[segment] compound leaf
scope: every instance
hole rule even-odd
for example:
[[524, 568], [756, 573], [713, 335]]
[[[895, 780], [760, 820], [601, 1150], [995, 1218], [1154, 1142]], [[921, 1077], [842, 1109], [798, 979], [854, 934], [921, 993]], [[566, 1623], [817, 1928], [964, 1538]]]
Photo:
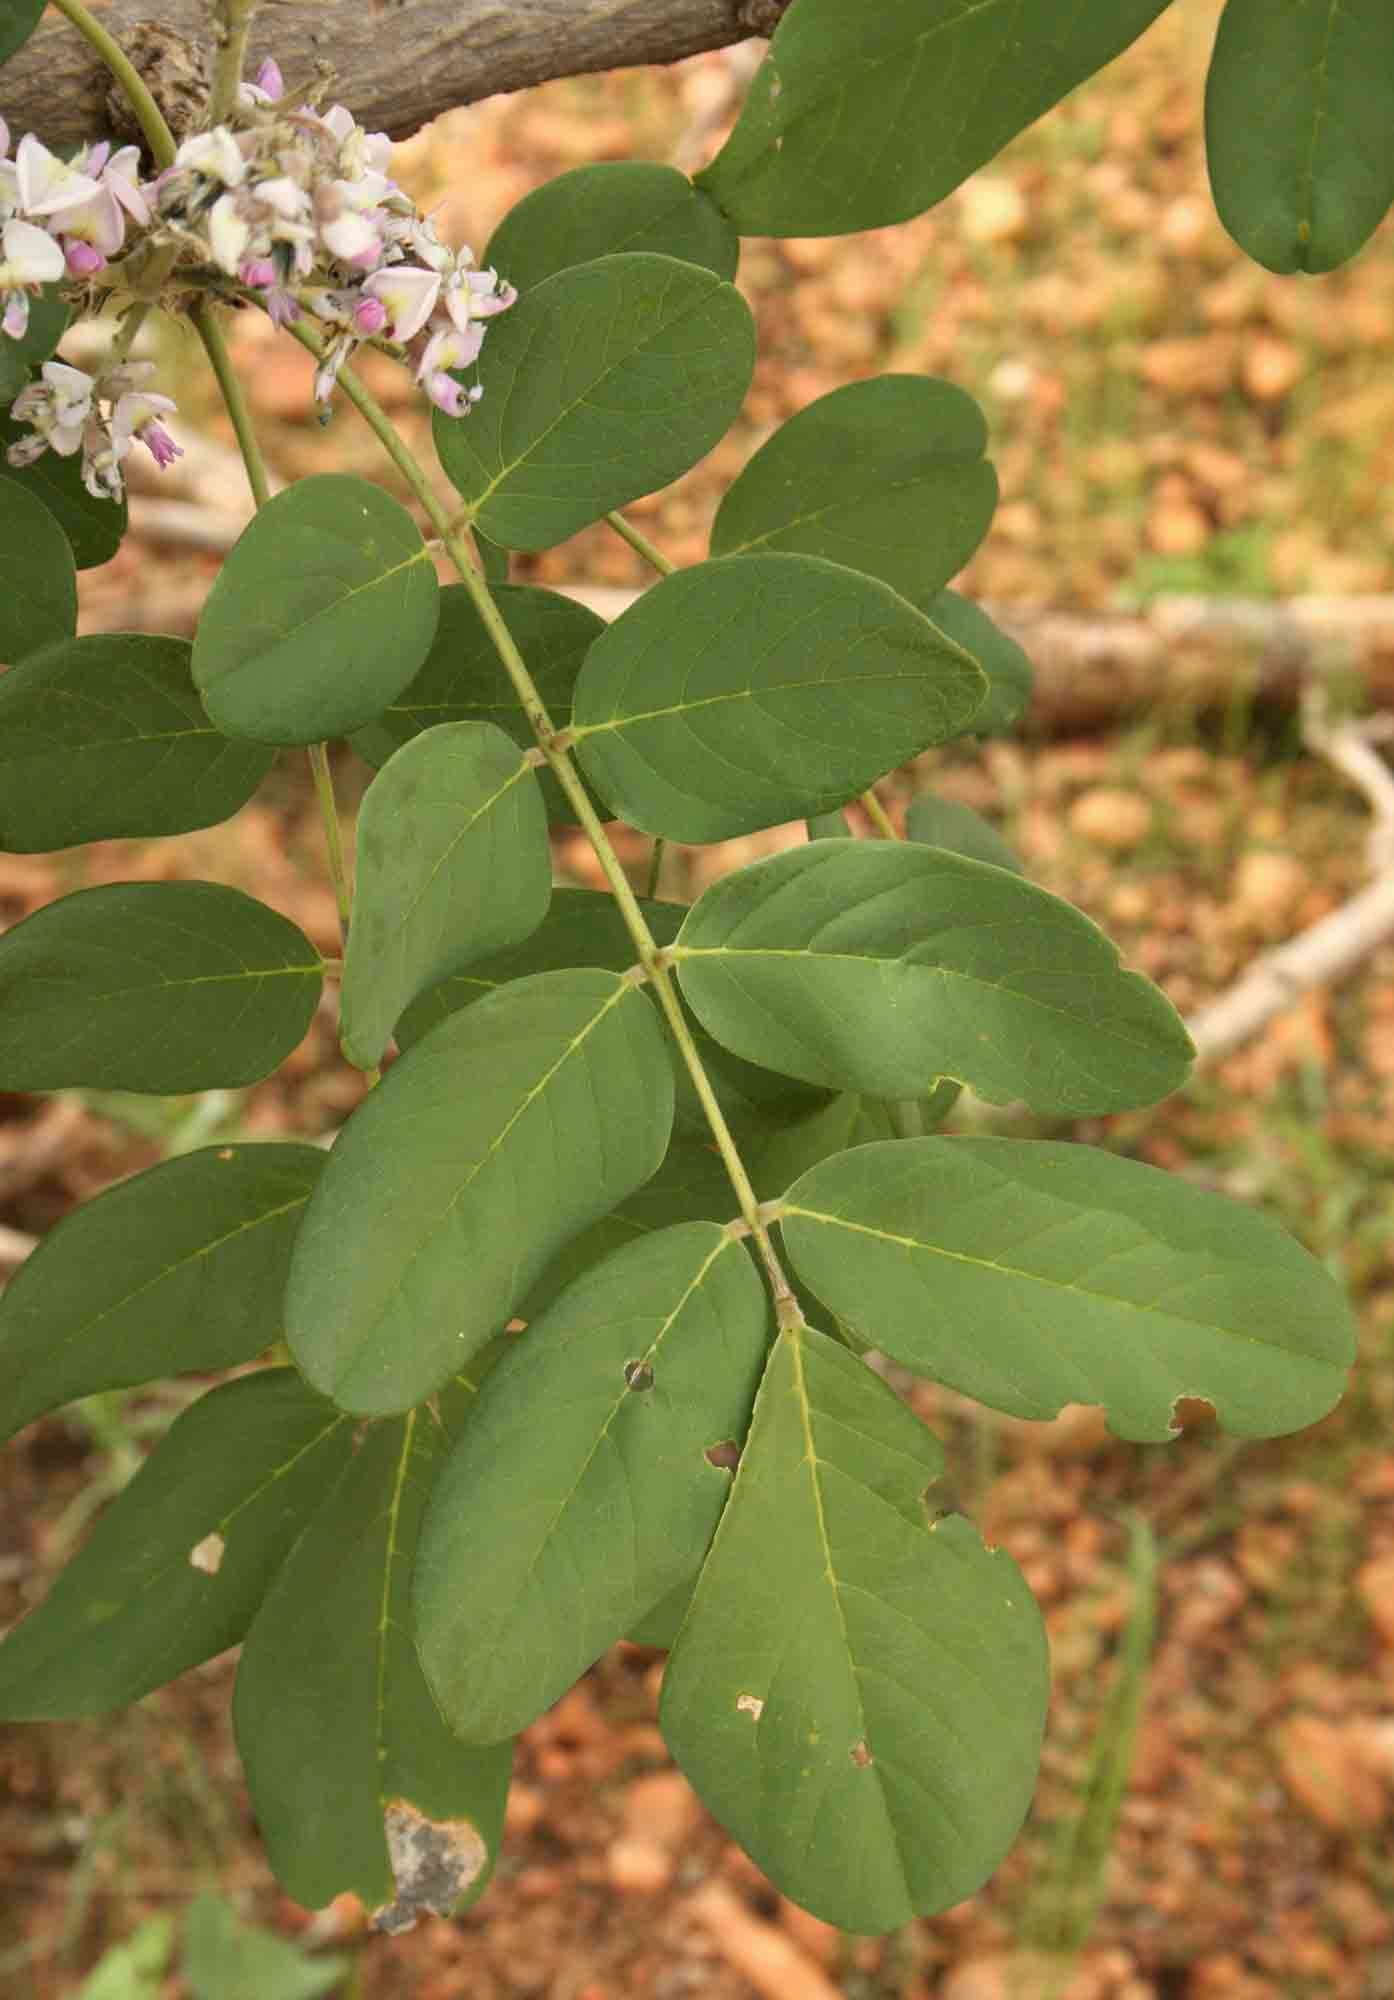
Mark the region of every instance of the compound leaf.
[[208, 882], [117, 883], [79, 891], [42, 908], [0, 937], [0, 1089], [42, 1091], [83, 1085], [156, 1094], [176, 1094], [251, 1084], [273, 1071], [306, 1034], [319, 999], [323, 962], [302, 932], [284, 917], [240, 891]]
[[[446, 722], [492, 722], [524, 750], [537, 741], [525, 711], [502, 671], [494, 645], [466, 587], [457, 584], [440, 592], [440, 625], [427, 658], [413, 680], [375, 720], [352, 737], [353, 747], [368, 762], [378, 768], [401, 746], [426, 729]], [[556, 728], [569, 726], [574, 685], [588, 648], [605, 629], [604, 621], [588, 608], [561, 594], [533, 587], [501, 584], [492, 587], [496, 604], [525, 661]], [[548, 769], [538, 770], [549, 820], [573, 822], [576, 815]]]
[[1394, 201], [1394, 16], [1385, 0], [1301, 0], [1278, 9], [1261, 0], [1229, 0], [1219, 24], [1206, 94], [1206, 143], [1216, 210], [1232, 235], [1257, 262], [1278, 273], [1331, 271], [1363, 247]]
[[659, 1720], [673, 1754], [701, 1797], [779, 1888], [826, 1921], [863, 1933], [887, 1931], [970, 1896], [990, 1874], [1020, 1827], [1034, 1787], [1047, 1691], [1046, 1646], [1038, 1610], [1019, 1572], [1004, 1551], [986, 1552], [969, 1522], [953, 1514], [930, 1523], [926, 1508], [944, 1461], [930, 1435], [874, 1373], [831, 1339], [803, 1326], [783, 1332], [762, 1383], [731, 1495], [665, 1672]]
[[154, 837], [185, 832], [230, 818], [254, 794], [276, 758], [273, 748], [229, 740], [210, 724], [192, 680], [188, 641], [146, 634], [98, 634], [70, 640], [27, 660], [0, 679], [0, 847], [17, 852], [51, 851], [97, 839]]
[[376, 718], [411, 680], [430, 650], [438, 615], [438, 583], [429, 553], [412, 518], [398, 502], [368, 481], [339, 474], [304, 478], [262, 507], [228, 556], [203, 607], [193, 651], [193, 675], [211, 719], [225, 734], [273, 744], [301, 744], [348, 734]]
[[569, 1286], [494, 1369], [438, 1483], [422, 1536], [414, 1594], [415, 1630], [425, 1672], [452, 1727], [467, 1741], [491, 1743], [525, 1728], [700, 1562], [730, 1488], [729, 1474], [705, 1456], [710, 1448], [743, 1437], [766, 1352], [768, 1299], [746, 1248], [714, 1223], [692, 1222], [659, 1231], [604, 1259]]
[[350, 1120], [331, 1155], [296, 1244], [286, 1302], [287, 1339], [309, 1379], [355, 1415], [377, 1415], [405, 1409], [430, 1394], [506, 1323], [514, 1307], [565, 1241], [616, 1205], [658, 1169], [667, 1147], [673, 1112], [672, 1070], [654, 1010], [633, 980], [603, 971], [574, 969], [516, 980], [445, 1020], [401, 1058]]
[[446, 1726], [423, 1677], [409, 1633], [409, 1583], [422, 1517], [444, 1453], [474, 1398], [473, 1380], [466, 1376], [439, 1399], [439, 1411], [422, 1408], [372, 1430], [296, 1546], [261, 1607], [244, 1647], [235, 1690], [234, 1725], [257, 1819], [277, 1876], [291, 1897], [314, 1908], [349, 1890], [360, 1896], [386, 1932], [405, 1930], [424, 1912], [448, 1913], [483, 1890], [497, 1852], [511, 1765], [511, 1744], [480, 1752], [461, 1743]]
[[966, 564], [988, 529], [997, 500], [997, 477], [985, 455], [988, 439], [985, 417], [973, 399], [949, 382], [903, 373], [848, 384], [814, 401], [783, 424], [755, 454], [726, 493], [717, 511], [710, 540], [713, 557], [780, 550], [820, 556], [881, 579], [912, 600], [939, 589]]
[[442, 466], [465, 502], [465, 515], [505, 548], [540, 549], [560, 542], [612, 509], [671, 482], [697, 462], [722, 436], [740, 409], [754, 369], [754, 329], [749, 309], [735, 288], [708, 270], [649, 252], [628, 252], [562, 270], [538, 285], [493, 326], [476, 368], [485, 397], [466, 422], [438, 413], [433, 431]]
[[940, 849], [905, 843], [824, 840], [762, 860], [714, 884], [691, 910], [672, 950], [684, 996], [713, 1039], [746, 1059], [810, 1081], [889, 1099], [914, 1097], [950, 1076], [993, 1102], [1023, 1101], [1038, 1111], [1082, 1116], [1153, 1102], [1184, 1082], [1193, 1051], [1182, 1022], [1163, 995], [1141, 976], [1122, 970], [1115, 947], [1082, 913], [1016, 875]]
[[222, 1369], [253, 1358], [281, 1337], [281, 1304], [295, 1232], [326, 1154], [312, 1146], [257, 1144], [204, 1149], [170, 1160], [122, 1182], [72, 1211], [48, 1234], [0, 1292], [0, 1438], [74, 1398], [186, 1371]]
[[714, 841], [838, 806], [886, 770], [967, 728], [987, 689], [976, 663], [886, 584], [808, 555], [766, 554], [711, 561], [672, 575], [644, 594], [592, 647], [577, 683], [572, 719], [579, 760], [587, 776], [617, 814], [646, 831], [685, 842]]
[[1183, 1396], [1208, 1399], [1223, 1426], [1241, 1436], [1275, 1436], [1312, 1424], [1338, 1402], [1354, 1352], [1354, 1324], [1339, 1289], [1321, 1266], [1269, 1218], [1156, 1169], [1078, 1145], [991, 1139], [928, 1139], [862, 1146], [815, 1166], [784, 1196], [782, 1221], [789, 1254], [801, 1277], [853, 1328], [900, 1362], [1013, 1415], [1047, 1421], [1067, 1402], [1102, 1403], [1116, 1435], [1156, 1442], [1174, 1436], [1174, 1405]]
[[179, 1417], [136, 1476], [101, 1518], [80, 1553], [63, 1569], [44, 1602], [0, 1643], [0, 1714], [19, 1721], [101, 1713], [132, 1701], [242, 1639], [281, 1561], [351, 1453], [353, 1426], [286, 1368], [250, 1374], [214, 1389]]
[[1048, 109], [1125, 49], [1167, 6], [1170, 0], [1104, 0], [1062, 8], [1059, 0], [879, 0], [874, 10], [835, 0], [801, 0], [783, 16], [728, 142], [698, 179], [742, 235], [819, 236], [854, 232], [905, 220], [938, 203]]
[[734, 279], [739, 258], [739, 239], [716, 205], [675, 168], [646, 161], [606, 161], [573, 168], [532, 191], [509, 211], [490, 240], [483, 259], [525, 294], [557, 271], [621, 252], [651, 251], [711, 270], [721, 279]]
[[535, 930], [546, 914], [551, 892], [551, 863], [543, 804], [529, 761], [507, 735], [487, 722], [441, 724], [416, 737], [391, 758], [364, 795], [358, 819], [355, 897], [342, 985], [342, 1041], [348, 1059], [364, 1069], [376, 1066], [406, 1005], [430, 985], [463, 966], [512, 946]]
[[[56, 518], [37, 495], [16, 483], [0, 480], [0, 660], [12, 667], [0, 687], [8, 687], [15, 663], [70, 637], [76, 628], [77, 606], [76, 570], [70, 546]], [[0, 334], [0, 352], [6, 343]]]

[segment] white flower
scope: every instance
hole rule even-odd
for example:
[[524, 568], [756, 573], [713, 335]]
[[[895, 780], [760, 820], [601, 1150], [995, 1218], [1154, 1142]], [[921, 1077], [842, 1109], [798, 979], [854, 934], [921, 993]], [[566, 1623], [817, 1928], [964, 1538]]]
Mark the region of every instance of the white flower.
[[23, 457], [11, 463], [29, 463], [49, 447], [63, 457], [72, 456], [82, 445], [84, 428], [92, 412], [96, 383], [91, 376], [62, 362], [50, 361], [43, 366], [40, 381], [29, 384], [15, 399], [11, 407], [12, 416], [31, 425], [34, 437], [18, 440], [12, 451], [23, 450]]
[[139, 149], [131, 144], [110, 157], [100, 174], [101, 183], [113, 196], [135, 223], [145, 226], [151, 219], [151, 208], [138, 182]]
[[0, 264], [0, 290], [21, 286], [39, 285], [57, 280], [64, 272], [63, 252], [52, 236], [36, 225], [14, 218], [4, 224], [0, 239], [3, 246], [3, 260]]
[[84, 202], [97, 192], [97, 182], [57, 158], [30, 132], [21, 139], [16, 155], [16, 181], [19, 206], [26, 214], [43, 215]]
[[208, 215], [207, 228], [210, 249], [215, 262], [230, 275], [237, 275], [252, 237], [251, 227], [245, 216], [238, 196], [230, 192], [218, 197]]
[[175, 166], [193, 170], [230, 188], [240, 186], [247, 176], [246, 162], [234, 136], [225, 126], [191, 136], [181, 144], [175, 158]]
[[93, 194], [84, 201], [58, 211], [50, 216], [50, 228], [60, 237], [76, 239], [92, 246], [107, 259], [121, 250], [125, 234], [125, 218], [121, 207], [111, 189], [103, 183], [96, 186]]

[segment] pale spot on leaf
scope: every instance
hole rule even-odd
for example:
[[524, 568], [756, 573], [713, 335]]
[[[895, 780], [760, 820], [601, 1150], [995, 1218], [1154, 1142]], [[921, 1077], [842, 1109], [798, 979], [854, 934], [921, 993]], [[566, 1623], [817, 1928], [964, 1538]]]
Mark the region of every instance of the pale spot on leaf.
[[384, 1809], [384, 1829], [396, 1890], [396, 1900], [373, 1913], [372, 1928], [393, 1935], [412, 1929], [422, 1912], [447, 1916], [487, 1865], [487, 1847], [477, 1828], [468, 1819], [432, 1821], [407, 1800], [395, 1800]]
[[861, 1739], [853, 1747], [851, 1751], [851, 1757], [854, 1764], [859, 1768], [865, 1768], [871, 1765], [874, 1760], [868, 1745], [865, 1739]]
[[217, 1574], [221, 1566], [225, 1550], [225, 1540], [221, 1534], [214, 1532], [202, 1538], [189, 1552], [189, 1563], [195, 1568], [211, 1576]]
[[739, 1712], [750, 1714], [757, 1722], [762, 1716], [765, 1704], [763, 1699], [750, 1694], [742, 1694], [737, 1698], [736, 1707]]

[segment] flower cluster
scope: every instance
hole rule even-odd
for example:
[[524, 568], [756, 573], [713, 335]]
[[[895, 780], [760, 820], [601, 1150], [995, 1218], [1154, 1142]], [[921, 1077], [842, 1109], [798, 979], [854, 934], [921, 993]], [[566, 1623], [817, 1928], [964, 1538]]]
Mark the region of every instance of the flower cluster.
[[182, 454], [159, 419], [176, 408], [172, 399], [144, 388], [156, 369], [151, 361], [122, 362], [97, 378], [60, 361], [49, 361], [41, 369], [41, 379], [22, 390], [11, 407], [13, 416], [30, 424], [29, 433], [10, 446], [7, 460], [16, 467], [27, 466], [49, 449], [64, 457], [83, 451], [83, 482], [94, 497], [120, 500], [123, 489], [122, 464], [135, 441], [142, 442], [162, 468]]
[[307, 310], [331, 335], [314, 391], [326, 401], [343, 362], [362, 339], [387, 339], [406, 349], [416, 376], [433, 402], [451, 415], [463, 415], [480, 392], [463, 389], [450, 372], [470, 366], [481, 350], [485, 320], [513, 304], [517, 294], [492, 271], [477, 270], [470, 250], [451, 251], [387, 174], [392, 144], [386, 134], [365, 132], [338, 104], [321, 114], [305, 106], [283, 111], [280, 71], [269, 61], [243, 90], [243, 128], [218, 127], [185, 140], [172, 167], [150, 190], [159, 216], [205, 245], [210, 263], [260, 296], [272, 318], [282, 323]]
[[129, 221], [145, 226], [151, 219], [150, 206], [138, 182], [138, 149], [131, 145], [113, 154], [108, 143], [86, 146], [70, 163], [59, 160], [32, 133], [23, 136], [11, 160], [9, 129], [0, 118], [0, 322], [6, 335], [21, 340], [27, 332], [31, 294], [43, 285], [68, 277], [89, 280], [123, 249]]
[[[456, 379], [478, 357], [488, 319], [514, 303], [517, 293], [491, 270], [479, 271], [469, 250], [452, 251], [389, 176], [390, 139], [359, 127], [344, 106], [284, 108], [281, 72], [270, 60], [242, 90], [235, 120], [185, 139], [169, 169], [142, 185], [136, 147], [89, 146], [65, 163], [27, 134], [10, 157], [9, 133], [0, 119], [0, 328], [16, 340], [27, 332], [31, 295], [63, 279], [106, 288], [119, 286], [122, 272], [107, 265], [140, 249], [157, 252], [170, 285], [206, 284], [256, 299], [279, 325], [307, 315], [326, 336], [314, 396], [327, 402], [344, 361], [366, 339], [400, 347], [431, 402], [451, 416], [463, 416], [483, 392]], [[31, 429], [8, 450], [11, 464], [26, 465], [48, 449], [66, 457], [82, 452], [84, 482], [95, 495], [121, 496], [123, 461], [137, 439], [164, 465], [179, 453], [160, 419], [174, 404], [145, 388], [152, 366], [123, 359], [98, 378], [53, 360], [11, 406]]]

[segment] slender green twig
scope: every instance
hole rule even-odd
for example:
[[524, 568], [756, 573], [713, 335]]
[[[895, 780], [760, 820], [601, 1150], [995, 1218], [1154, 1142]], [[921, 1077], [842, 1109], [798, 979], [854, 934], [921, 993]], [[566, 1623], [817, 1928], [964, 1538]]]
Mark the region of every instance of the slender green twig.
[[162, 169], [172, 164], [177, 148], [175, 139], [157, 103], [129, 58], [119, 44], [79, 0], [54, 0], [54, 4], [86, 40], [110, 71], [130, 103], [157, 166]]
[[[564, 733], [558, 731], [486, 582], [474, 564], [462, 531], [458, 531], [423, 470], [375, 399], [348, 366], [339, 373], [338, 386], [379, 439], [412, 490], [466, 588], [537, 737], [548, 764], [591, 843], [690, 1076], [737, 1197], [742, 1216], [758, 1248], [774, 1297], [776, 1314], [781, 1324], [796, 1323], [803, 1318], [772, 1242], [758, 1199], [683, 1013], [666, 959], [647, 925], [637, 899], [569, 755]], [[288, 330], [312, 353], [322, 354], [322, 342], [312, 330], [298, 323]]]
[[218, 43], [208, 110], [208, 123], [215, 126], [227, 119], [236, 106], [245, 66], [247, 41], [252, 20], [257, 8], [257, 0], [220, 0], [215, 10], [218, 20]]
[[888, 840], [897, 841], [901, 837], [879, 799], [874, 789], [869, 789], [861, 795], [860, 803], [875, 827], [880, 837]]
[[667, 842], [661, 836], [654, 839], [645, 891], [646, 897], [651, 900], [657, 896], [665, 858]]
[[203, 345], [233, 428], [255, 504], [259, 509], [271, 496], [268, 474], [241, 383], [232, 365], [226, 341], [208, 302], [200, 301], [188, 315]]
[[619, 511], [610, 511], [605, 517], [607, 524], [649, 564], [661, 575], [666, 576], [674, 573], [676, 566], [661, 550], [638, 530]]

